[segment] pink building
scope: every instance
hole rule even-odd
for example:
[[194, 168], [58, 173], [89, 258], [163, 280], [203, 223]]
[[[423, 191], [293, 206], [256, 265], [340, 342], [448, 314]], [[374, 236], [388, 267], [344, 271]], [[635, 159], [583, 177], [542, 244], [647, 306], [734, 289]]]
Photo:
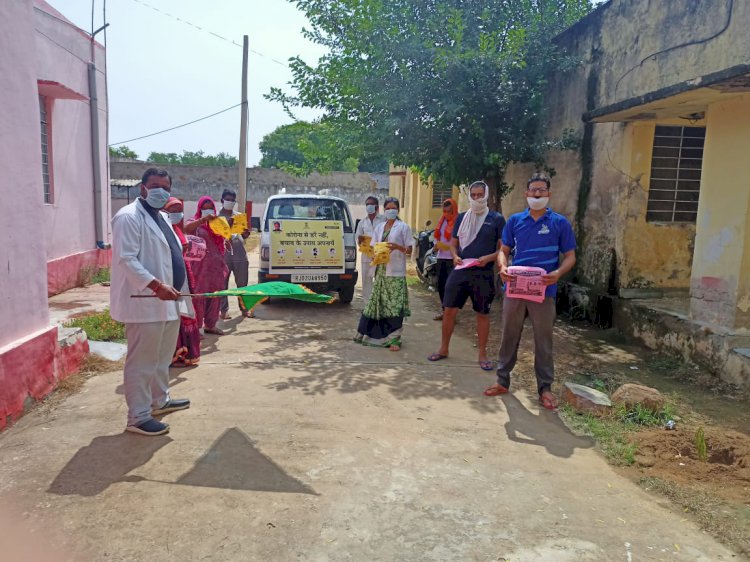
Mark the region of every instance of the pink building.
[[[0, 430], [22, 413], [26, 403], [41, 398], [53, 389], [58, 381], [76, 369], [89, 347], [84, 338], [64, 339], [57, 326], [50, 326], [47, 297], [78, 285], [82, 268], [108, 265], [110, 200], [107, 173], [107, 105], [104, 69], [104, 48], [42, 0], [14, 0], [0, 3], [0, 102], [3, 117], [0, 121], [0, 173], [3, 198], [9, 210], [0, 224], [0, 265]], [[99, 142], [92, 142], [96, 135], [91, 116], [90, 73], [95, 76]]]

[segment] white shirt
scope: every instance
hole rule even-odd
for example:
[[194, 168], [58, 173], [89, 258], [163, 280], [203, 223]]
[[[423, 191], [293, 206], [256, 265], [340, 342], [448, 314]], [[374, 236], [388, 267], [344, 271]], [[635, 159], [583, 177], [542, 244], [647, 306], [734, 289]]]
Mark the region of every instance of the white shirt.
[[[450, 245], [450, 235], [447, 243], [444, 237], [445, 232], [448, 227], [447, 221], [443, 222], [440, 228], [440, 239], [435, 242], [437, 243], [438, 241]], [[452, 259], [452, 254], [450, 250], [439, 249], [437, 253], [437, 259]], [[448, 234], [452, 235], [452, 232]]]
[[356, 237], [363, 236], [368, 236], [372, 237], [377, 226], [385, 222], [385, 216], [377, 214], [372, 221], [367, 215], [364, 219], [359, 221], [355, 234]]
[[[385, 221], [376, 226], [371, 243], [373, 247], [378, 243], [384, 241], [394, 243], [407, 249], [413, 246], [413, 239], [410, 227], [402, 221], [397, 219], [392, 226], [387, 238], [383, 241], [383, 236], [385, 228]], [[395, 250], [390, 253], [390, 260], [386, 267], [386, 276], [391, 277], [405, 277], [406, 273], [406, 253]]]
[[[193, 316], [191, 298], [181, 298], [175, 301], [164, 301], [157, 298], [131, 298], [131, 295], [154, 295], [153, 291], [146, 286], [153, 280], [158, 279], [167, 285], [173, 284], [171, 253], [167, 240], [159, 227], [137, 200], [119, 210], [112, 220], [112, 250], [110, 300], [110, 314], [113, 319], [125, 323], [153, 322], [178, 320], [181, 315]], [[184, 286], [176, 288], [184, 293], [189, 292], [186, 276]], [[174, 239], [179, 240], [171, 228]]]

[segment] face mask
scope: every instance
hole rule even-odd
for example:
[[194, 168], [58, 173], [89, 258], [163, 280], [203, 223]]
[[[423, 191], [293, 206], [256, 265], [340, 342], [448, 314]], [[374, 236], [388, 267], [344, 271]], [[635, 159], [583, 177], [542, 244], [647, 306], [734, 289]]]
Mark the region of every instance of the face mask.
[[549, 197], [545, 197], [537, 198], [528, 197], [527, 202], [529, 206], [532, 210], [541, 210], [547, 207], [549, 201]]
[[233, 210], [236, 202], [234, 201], [223, 201], [223, 209], [227, 210], [228, 211]]
[[487, 201], [485, 200], [476, 200], [472, 199], [470, 202], [470, 208], [473, 213], [477, 214], [481, 214], [485, 212], [488, 208]]
[[215, 211], [212, 209], [202, 209], [201, 211], [201, 215], [202, 217], [211, 216], [215, 216]]
[[173, 213], [168, 213], [169, 221], [170, 219], [171, 224], [175, 225], [180, 223], [183, 219], [184, 213], [182, 212], [171, 212]]
[[398, 210], [396, 209], [389, 209], [385, 210], [385, 216], [387, 220], [395, 220], [398, 216]]
[[376, 205], [366, 205], [366, 211], [368, 215], [376, 213], [377, 207]]
[[166, 189], [158, 187], [158, 188], [147, 189], [147, 194], [145, 199], [148, 204], [152, 207], [158, 209], [163, 208], [166, 204], [170, 196], [170, 194]]

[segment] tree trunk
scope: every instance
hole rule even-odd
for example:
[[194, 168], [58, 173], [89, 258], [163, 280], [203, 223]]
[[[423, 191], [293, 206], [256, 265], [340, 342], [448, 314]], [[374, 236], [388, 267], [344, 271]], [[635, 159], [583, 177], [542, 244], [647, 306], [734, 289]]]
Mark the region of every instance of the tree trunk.
[[488, 177], [485, 181], [489, 188], [489, 192], [488, 205], [490, 209], [498, 212], [502, 214], [502, 206], [501, 199], [500, 188], [498, 184], [501, 184], [496, 177]]

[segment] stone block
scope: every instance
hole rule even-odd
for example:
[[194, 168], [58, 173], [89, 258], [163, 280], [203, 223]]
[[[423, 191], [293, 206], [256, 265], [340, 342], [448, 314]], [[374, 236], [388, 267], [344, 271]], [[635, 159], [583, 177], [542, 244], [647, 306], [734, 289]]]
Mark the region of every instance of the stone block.
[[594, 413], [599, 415], [608, 413], [610, 411], [612, 404], [609, 398], [605, 393], [589, 387], [570, 382], [566, 382], [563, 386], [561, 397], [562, 401], [570, 405], [577, 411]]
[[656, 389], [642, 385], [630, 383], [626, 383], [617, 389], [612, 395], [612, 402], [619, 404], [623, 404], [629, 409], [639, 404], [655, 413], [661, 411], [665, 403], [665, 397]]

